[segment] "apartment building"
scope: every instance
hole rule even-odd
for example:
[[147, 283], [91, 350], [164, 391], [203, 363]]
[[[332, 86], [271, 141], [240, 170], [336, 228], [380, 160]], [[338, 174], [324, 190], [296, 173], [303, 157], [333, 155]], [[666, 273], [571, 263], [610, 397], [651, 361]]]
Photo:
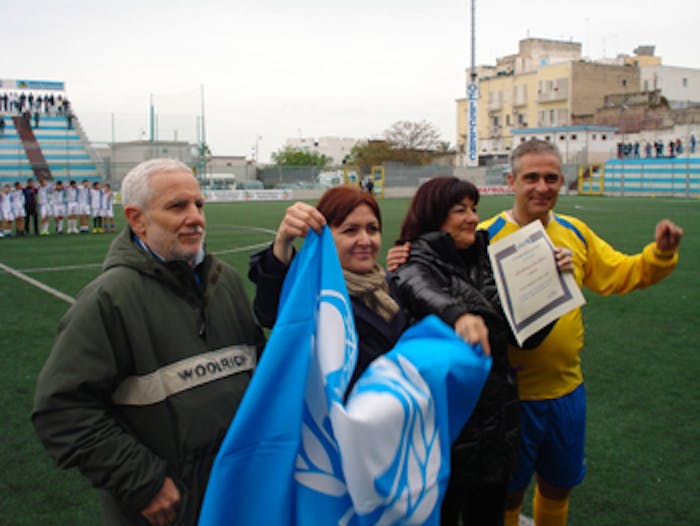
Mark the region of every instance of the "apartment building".
[[[640, 67], [634, 63], [599, 63], [581, 59], [581, 43], [574, 42], [529, 38], [519, 41], [519, 53], [497, 59], [496, 66], [480, 66], [476, 68], [479, 81], [478, 130], [480, 164], [504, 162], [515, 145], [514, 130], [518, 130], [518, 143], [522, 135], [522, 129], [562, 128], [589, 120], [604, 103], [606, 95], [617, 93], [622, 94], [638, 92], [640, 85]], [[465, 165], [467, 132], [467, 98], [457, 100], [457, 138], [458, 164]], [[471, 70], [467, 69], [467, 79], [471, 78]]]

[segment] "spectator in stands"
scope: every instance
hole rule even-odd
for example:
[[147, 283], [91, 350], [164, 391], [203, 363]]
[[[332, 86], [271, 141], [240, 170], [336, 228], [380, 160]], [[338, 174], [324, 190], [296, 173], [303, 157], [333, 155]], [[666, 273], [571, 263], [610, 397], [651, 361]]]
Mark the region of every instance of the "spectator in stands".
[[39, 234], [38, 225], [37, 200], [37, 190], [34, 184], [34, 180], [30, 177], [27, 181], [26, 185], [23, 189], [25, 200], [25, 223], [24, 227], [26, 235], [30, 233], [30, 222], [32, 222], [35, 236]]
[[651, 142], [647, 141], [645, 145], [645, 154], [646, 158], [651, 158], [652, 156], [652, 146]]
[[35, 110], [34, 113], [34, 128], [37, 129], [39, 128], [40, 119], [40, 115], [38, 110]]
[[660, 140], [655, 142], [655, 149], [656, 157], [658, 158], [663, 157], [664, 153], [664, 146], [663, 142]]
[[6, 128], [5, 116], [4, 114], [0, 114], [0, 138], [3, 138], [5, 134], [5, 126]]
[[67, 129], [73, 129], [73, 122], [74, 116], [71, 110], [70, 110], [66, 113]]
[[25, 218], [26, 214], [25, 209], [25, 197], [22, 185], [18, 180], [14, 185], [14, 190], [11, 195], [12, 206], [13, 208], [13, 213], [15, 217], [15, 225], [16, 235], [20, 237], [25, 235]]
[[695, 135], [693, 133], [690, 137], [690, 153], [694, 154], [696, 152], [697, 144], [697, 139]]

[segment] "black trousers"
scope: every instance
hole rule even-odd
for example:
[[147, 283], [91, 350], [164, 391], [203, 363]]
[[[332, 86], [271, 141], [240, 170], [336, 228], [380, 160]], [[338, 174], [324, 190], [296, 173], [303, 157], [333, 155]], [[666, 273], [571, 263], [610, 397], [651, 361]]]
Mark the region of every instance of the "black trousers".
[[483, 485], [467, 485], [458, 481], [454, 482], [451, 477], [441, 508], [441, 526], [502, 526], [504, 521], [505, 506], [507, 493], [507, 483]]
[[30, 234], [30, 218], [33, 222], [34, 235], [38, 235], [38, 215], [36, 211], [26, 211], [25, 221], [24, 228], [25, 233]]

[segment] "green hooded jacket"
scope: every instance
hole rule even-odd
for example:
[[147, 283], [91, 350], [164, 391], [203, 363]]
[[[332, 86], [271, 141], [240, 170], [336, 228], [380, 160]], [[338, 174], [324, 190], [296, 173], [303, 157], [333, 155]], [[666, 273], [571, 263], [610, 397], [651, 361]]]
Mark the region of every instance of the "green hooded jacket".
[[104, 263], [104, 272], [82, 290], [76, 301], [61, 320], [51, 353], [38, 378], [32, 419], [39, 438], [61, 468], [77, 467], [103, 493], [104, 524], [148, 524], [140, 514], [160, 489], [166, 476], [170, 476], [179, 488], [182, 500], [175, 524], [196, 524], [213, 460], [246, 389], [264, 342], [264, 335], [254, 319], [240, 276], [229, 266], [208, 254], [197, 268], [202, 284], [198, 285], [193, 272], [184, 261], [160, 262], [133, 241], [128, 226], [113, 242]]

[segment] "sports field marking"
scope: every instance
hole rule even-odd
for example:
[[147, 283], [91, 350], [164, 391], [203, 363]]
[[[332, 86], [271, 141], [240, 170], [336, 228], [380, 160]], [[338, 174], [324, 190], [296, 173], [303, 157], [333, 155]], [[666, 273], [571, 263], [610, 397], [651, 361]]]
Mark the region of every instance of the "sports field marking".
[[[100, 268], [104, 263], [87, 263], [89, 264], [75, 265], [70, 265], [51, 267], [36, 267], [23, 269], [24, 274], [25, 273], [56, 272], [94, 268]], [[210, 252], [214, 255], [227, 254], [250, 251], [269, 246], [269, 241], [256, 244]]]
[[19, 271], [0, 263], [0, 269], [54, 296], [70, 304], [75, 303], [75, 299], [34, 279]]
[[236, 248], [214, 251], [211, 253], [215, 255], [243, 252], [256, 249], [268, 247], [270, 244], [270, 242], [264, 242], [242, 247], [236, 247]]
[[63, 271], [76, 270], [80, 270], [90, 268], [98, 268], [102, 266], [102, 263], [86, 263], [88, 264], [74, 265], [70, 265], [55, 267], [38, 267], [23, 269], [22, 272], [27, 273], [50, 272]]
[[[101, 267], [103, 263], [91, 263], [79, 265], [70, 265], [55, 267], [38, 267], [25, 269], [20, 271], [0, 263], [0, 269], [70, 304], [75, 303], [75, 299], [43, 283], [28, 276], [26, 273], [49, 272], [57, 272]], [[268, 247], [271, 242], [267, 241], [261, 243], [210, 252], [215, 255], [227, 254], [250, 251], [263, 248]], [[247, 226], [229, 225], [235, 229], [250, 230], [262, 232], [274, 235], [277, 231], [265, 228]]]

